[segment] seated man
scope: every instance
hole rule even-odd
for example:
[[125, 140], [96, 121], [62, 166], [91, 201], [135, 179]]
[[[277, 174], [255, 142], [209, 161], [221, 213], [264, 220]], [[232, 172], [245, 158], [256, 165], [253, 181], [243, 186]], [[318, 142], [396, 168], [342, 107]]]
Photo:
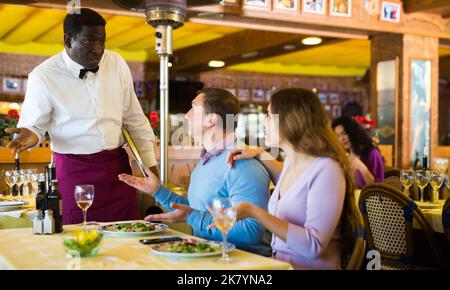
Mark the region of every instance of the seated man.
[[[159, 180], [151, 171], [147, 170], [148, 178], [141, 178], [123, 174], [119, 175], [119, 179], [140, 190], [150, 194], [171, 212], [146, 216], [147, 221], [186, 222], [193, 227], [194, 235], [211, 240], [222, 240], [222, 234], [218, 229], [208, 227], [214, 222], [207, 208], [213, 198], [223, 197], [232, 198], [238, 202], [248, 202], [256, 205], [266, 210], [269, 198], [269, 176], [262, 164], [255, 159], [248, 159], [236, 162], [232, 169], [228, 166], [226, 161], [228, 151], [236, 146], [237, 141], [234, 133], [234, 117], [239, 111], [239, 104], [237, 99], [227, 90], [212, 88], [205, 88], [199, 92], [192, 102], [192, 108], [186, 115], [189, 125], [189, 133], [197, 143], [202, 144], [203, 148], [201, 158], [191, 176], [187, 199], [181, 197], [161, 185]], [[270, 248], [265, 229], [255, 219], [245, 219], [236, 222], [228, 234], [229, 241], [241, 249], [263, 255], [270, 255]], [[227, 115], [233, 117], [233, 126], [226, 126]]]

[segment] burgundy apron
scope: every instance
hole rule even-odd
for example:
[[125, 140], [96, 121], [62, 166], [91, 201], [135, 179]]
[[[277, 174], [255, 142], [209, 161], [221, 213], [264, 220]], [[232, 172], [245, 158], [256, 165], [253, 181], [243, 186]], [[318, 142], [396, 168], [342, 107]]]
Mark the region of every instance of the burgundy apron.
[[74, 196], [74, 191], [75, 185], [86, 184], [93, 184], [95, 193], [93, 203], [87, 212], [87, 221], [105, 222], [140, 219], [138, 202], [136, 190], [118, 179], [118, 174], [123, 173], [132, 174], [129, 164], [128, 156], [123, 148], [103, 151], [98, 153], [82, 155], [54, 153], [54, 160], [56, 164], [56, 173], [59, 184], [59, 190], [62, 196], [62, 202], [63, 224], [73, 224], [82, 223], [83, 219], [82, 211], [77, 205]]

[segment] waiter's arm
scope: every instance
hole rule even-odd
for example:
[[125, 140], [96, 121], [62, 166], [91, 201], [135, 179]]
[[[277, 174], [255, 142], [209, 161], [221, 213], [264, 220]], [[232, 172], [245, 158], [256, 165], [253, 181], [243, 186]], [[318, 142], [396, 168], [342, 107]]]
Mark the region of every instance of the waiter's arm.
[[123, 105], [123, 116], [122, 123], [129, 132], [135, 143], [141, 155], [144, 165], [150, 169], [154, 173], [158, 176], [160, 176], [156, 167], [157, 163], [154, 151], [155, 137], [149, 121], [143, 112], [140, 104], [134, 91], [132, 76], [127, 64], [122, 58], [121, 64], [122, 70], [121, 76], [123, 83], [124, 92]]
[[18, 123], [17, 128], [11, 128], [7, 129], [7, 133], [16, 133], [14, 140], [8, 144], [8, 148], [10, 148], [15, 152], [20, 152], [34, 147], [41, 143], [47, 129], [47, 125], [51, 117], [52, 106], [46, 86], [38, 73], [33, 71], [33, 72], [29, 74], [24, 102], [21, 109], [21, 115]]

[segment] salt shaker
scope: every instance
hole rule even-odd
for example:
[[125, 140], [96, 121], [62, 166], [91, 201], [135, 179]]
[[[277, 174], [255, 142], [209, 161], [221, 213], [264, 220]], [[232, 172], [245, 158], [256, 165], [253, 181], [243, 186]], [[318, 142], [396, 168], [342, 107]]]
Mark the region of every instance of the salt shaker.
[[43, 234], [44, 232], [44, 228], [43, 213], [40, 209], [39, 211], [38, 209], [36, 217], [33, 220], [33, 234]]
[[45, 210], [44, 227], [44, 234], [51, 234], [55, 233], [55, 223], [52, 210]]

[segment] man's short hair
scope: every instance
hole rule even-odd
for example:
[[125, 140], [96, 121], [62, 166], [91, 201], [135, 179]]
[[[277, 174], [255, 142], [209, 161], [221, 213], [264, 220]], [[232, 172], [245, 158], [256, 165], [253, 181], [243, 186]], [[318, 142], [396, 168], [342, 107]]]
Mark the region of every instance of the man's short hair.
[[[197, 92], [197, 95], [204, 94], [204, 101], [203, 105], [205, 112], [209, 114], [213, 113], [219, 115], [222, 119], [223, 124], [217, 124], [223, 127], [225, 126], [224, 130], [228, 129], [227, 128], [226, 123], [227, 119], [227, 115], [235, 117], [240, 111], [240, 105], [238, 100], [232, 93], [227, 90], [218, 88], [205, 88]], [[233, 129], [235, 128], [236, 124], [233, 124]]]
[[82, 8], [75, 13], [70, 13], [66, 15], [63, 25], [64, 33], [69, 33], [73, 36], [77, 35], [81, 31], [83, 26], [106, 26], [106, 21], [100, 14], [93, 10], [88, 8]]

